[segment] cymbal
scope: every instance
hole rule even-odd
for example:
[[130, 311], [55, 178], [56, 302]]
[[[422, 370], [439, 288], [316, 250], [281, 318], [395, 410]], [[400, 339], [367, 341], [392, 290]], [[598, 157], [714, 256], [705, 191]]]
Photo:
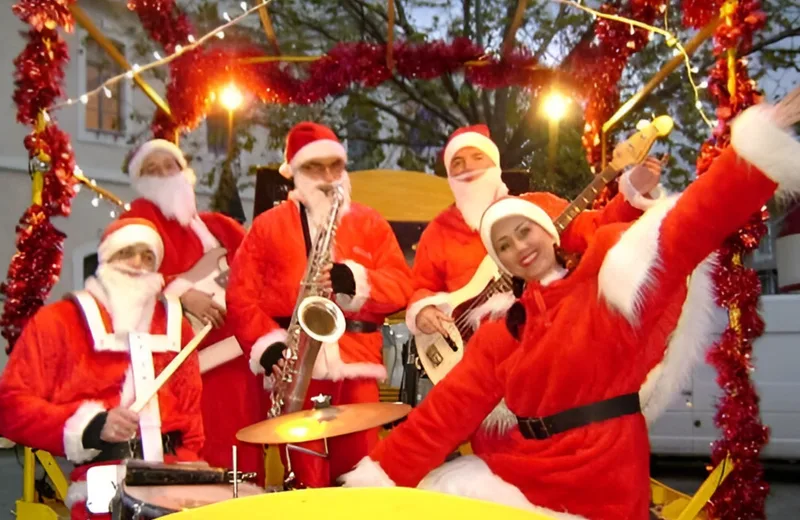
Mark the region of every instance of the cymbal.
[[297, 412], [266, 420], [244, 428], [237, 433], [236, 438], [240, 441], [257, 444], [290, 444], [334, 437], [372, 428], [398, 420], [410, 412], [411, 405], [397, 403], [358, 403]]

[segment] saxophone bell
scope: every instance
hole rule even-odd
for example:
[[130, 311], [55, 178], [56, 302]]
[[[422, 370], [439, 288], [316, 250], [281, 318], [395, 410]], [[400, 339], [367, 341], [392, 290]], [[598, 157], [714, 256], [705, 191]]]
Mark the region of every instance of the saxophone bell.
[[331, 343], [337, 341], [345, 331], [345, 318], [338, 306], [330, 299], [320, 296], [307, 296], [301, 303], [297, 312], [298, 323], [304, 332], [313, 339], [323, 343]]

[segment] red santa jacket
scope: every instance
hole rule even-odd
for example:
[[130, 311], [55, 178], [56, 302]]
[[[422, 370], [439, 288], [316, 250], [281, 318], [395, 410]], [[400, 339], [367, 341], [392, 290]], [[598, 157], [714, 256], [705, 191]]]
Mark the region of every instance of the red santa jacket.
[[[413, 293], [406, 314], [406, 323], [412, 334], [416, 334], [416, 316], [423, 307], [440, 304], [438, 293], [452, 292], [466, 285], [472, 278], [487, 254], [477, 231], [470, 228], [455, 205], [451, 205], [434, 219], [424, 230], [417, 247], [413, 268]], [[561, 246], [565, 251], [579, 253], [585, 251], [588, 242], [599, 226], [614, 222], [629, 222], [639, 217], [653, 202], [636, 193], [632, 187], [626, 173], [620, 181], [620, 192], [604, 209], [584, 211], [575, 218], [561, 235]], [[566, 208], [570, 202], [548, 193], [537, 193], [532, 195], [543, 197], [552, 208]]]
[[[510, 342], [499, 324], [488, 325], [449, 376], [435, 387], [422, 404], [345, 479], [353, 484], [414, 486], [477, 428], [502, 397], [518, 417], [541, 417], [640, 390], [653, 358], [659, 356], [670, 333], [692, 337], [713, 334], [707, 309], [714, 303], [714, 291], [692, 291], [684, 305], [687, 277], [707, 279], [700, 287], [711, 288], [709, 268], [701, 263], [771, 198], [777, 186], [791, 193], [800, 192], [800, 178], [794, 160], [800, 147], [759, 112], [748, 111], [734, 125], [733, 148], [723, 152], [707, 173], [692, 184], [681, 196], [668, 199], [650, 210], [634, 224], [609, 225], [600, 231], [575, 273], [546, 287], [530, 283], [522, 300], [527, 316], [521, 343]], [[648, 519], [649, 489], [649, 446], [647, 430], [642, 414], [632, 414], [570, 430], [543, 440], [527, 440], [516, 427], [511, 431], [505, 449], [480, 456], [496, 477], [497, 486], [511, 484], [523, 493], [530, 505], [593, 519]], [[683, 305], [679, 322], [675, 317]]]
[[[286, 201], [256, 218], [237, 254], [232, 268], [227, 295], [228, 315], [240, 344], [250, 357], [252, 370], [256, 373], [263, 373], [259, 358], [270, 344], [286, 340], [286, 331], [278, 326], [274, 318], [292, 316], [307, 262], [299, 209], [295, 201]], [[336, 295], [337, 302], [348, 319], [382, 324], [386, 316], [406, 306], [411, 290], [410, 271], [390, 226], [375, 210], [353, 202], [338, 226], [333, 256], [335, 262], [344, 263], [353, 273], [356, 287], [354, 297]], [[324, 345], [318, 356], [314, 371], [314, 378], [335, 380], [364, 377], [382, 379], [387, 376], [382, 360], [382, 335], [378, 333], [352, 333], [346, 332], [337, 344]]]
[[[128, 352], [109, 351], [96, 348], [82, 311], [76, 301], [67, 299], [45, 306], [26, 325], [0, 379], [0, 434], [20, 444], [45, 450], [79, 464], [96, 457], [99, 451], [83, 448], [82, 436], [85, 428], [98, 413], [119, 406], [130, 406], [133, 402], [130, 356]], [[162, 432], [181, 431], [183, 444], [176, 449], [178, 460], [197, 461], [204, 439], [200, 405], [202, 388], [197, 355], [193, 353], [158, 392]], [[167, 333], [167, 315], [164, 305], [156, 304], [150, 333], [162, 335]], [[176, 356], [174, 352], [152, 353], [156, 376]], [[178, 341], [182, 347], [193, 337], [191, 328], [186, 320], [179, 317], [181, 326]], [[98, 303], [100, 314], [106, 330], [111, 331], [111, 320], [107, 311]]]
[[[130, 208], [121, 218], [135, 217], [146, 219], [154, 224], [164, 244], [164, 258], [159, 270], [164, 276], [167, 285], [163, 293], [179, 297], [193, 286], [179, 275], [189, 271], [205, 254], [203, 243], [194, 229], [190, 226], [183, 226], [176, 219], [167, 218], [155, 204], [148, 200], [141, 198], [133, 201]], [[212, 236], [227, 252], [226, 256], [228, 265], [232, 264], [235, 254], [245, 235], [244, 227], [231, 218], [219, 213], [204, 212], [199, 214], [200, 219]], [[241, 354], [240, 348], [235, 343], [228, 348], [223, 348], [201, 354], [203, 364], [212, 367], [223, 363]], [[201, 351], [216, 344], [233, 335], [232, 327], [227, 323], [221, 329], [212, 329], [200, 347]]]

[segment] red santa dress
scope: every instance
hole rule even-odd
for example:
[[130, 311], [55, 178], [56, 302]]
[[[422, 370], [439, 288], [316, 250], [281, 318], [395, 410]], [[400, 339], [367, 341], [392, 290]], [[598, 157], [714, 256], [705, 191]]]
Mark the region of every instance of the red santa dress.
[[[203, 412], [206, 440], [202, 455], [212, 466], [232, 468], [232, 446], [237, 444], [238, 466], [243, 472], [257, 472], [259, 483], [263, 485], [265, 474], [264, 451], [259, 447], [237, 441], [234, 436], [241, 429], [266, 418], [267, 401], [263, 396], [262, 383], [250, 373], [247, 360], [235, 339], [230, 320], [221, 328], [212, 330], [200, 346], [200, 363], [203, 380]], [[154, 203], [140, 198], [131, 202], [131, 209], [120, 218], [136, 217], [145, 219], [154, 224], [164, 243], [164, 259], [159, 270], [164, 276], [167, 285], [163, 293], [179, 297], [193, 285], [180, 275], [188, 271], [210, 250], [220, 246], [226, 248], [228, 265], [232, 264], [234, 256], [244, 237], [245, 230], [237, 221], [218, 213], [202, 213], [188, 226], [181, 225], [177, 220], [166, 217]]]
[[[374, 324], [378, 331], [367, 333], [345, 332], [337, 344], [323, 344], [315, 364], [308, 398], [323, 394], [332, 396], [332, 405], [380, 401], [377, 381], [387, 377], [382, 358], [382, 336], [380, 329], [386, 316], [406, 306], [411, 290], [410, 271], [390, 226], [377, 211], [354, 202], [340, 220], [333, 253], [334, 262], [343, 263], [349, 268], [355, 281], [355, 295], [336, 294], [336, 301], [347, 319]], [[257, 217], [240, 248], [233, 263], [227, 296], [228, 317], [255, 373], [265, 373], [259, 361], [267, 348], [276, 342], [286, 342], [287, 333], [275, 320], [287, 321], [292, 315], [308, 261], [298, 202], [292, 200], [284, 202]], [[378, 438], [378, 428], [329, 439], [330, 459], [325, 459], [294, 452], [290, 462], [300, 484], [311, 487], [323, 487], [350, 468], [375, 445]], [[324, 451], [322, 441], [301, 444], [318, 452]]]
[[[91, 515], [86, 507], [86, 473], [92, 465], [118, 463], [112, 460], [94, 464], [91, 460], [101, 455], [101, 450], [83, 447], [83, 432], [98, 414], [118, 406], [131, 406], [141, 385], [149, 385], [194, 335], [190, 326], [182, 316], [179, 302], [173, 300], [155, 305], [149, 334], [114, 335], [109, 314], [104, 306], [88, 292], [82, 291], [70, 298], [45, 306], [28, 323], [15, 346], [0, 382], [0, 433], [18, 443], [65, 457], [75, 464], [67, 499], [73, 519], [110, 519], [110, 515]], [[199, 460], [204, 438], [201, 411], [202, 386], [197, 354], [193, 353], [158, 392], [158, 399], [151, 400], [140, 414], [140, 431], [145, 459], [169, 462]], [[161, 434], [179, 432], [180, 441], [171, 454], [163, 449]]]
[[[413, 268], [414, 291], [406, 315], [406, 323], [412, 334], [417, 334], [416, 317], [419, 311], [428, 305], [439, 305], [444, 292], [451, 292], [464, 286], [471, 280], [487, 253], [477, 231], [470, 228], [456, 206], [452, 205], [433, 220], [422, 234], [416, 253]], [[643, 211], [654, 204], [655, 200], [646, 198], [634, 190], [627, 171], [620, 180], [620, 192], [604, 209], [583, 211], [569, 224], [561, 235], [561, 247], [569, 253], [583, 253], [598, 227], [611, 222], [629, 222], [639, 217]], [[486, 419], [484, 426], [470, 441], [473, 452], [478, 453], [494, 449], [507, 428], [509, 413], [503, 402]], [[497, 294], [473, 312], [471, 321], [478, 322], [485, 315], [501, 315], [513, 303], [513, 294]], [[545, 208], [554, 220], [570, 203], [566, 200], [546, 192], [523, 194], [523, 197]]]
[[[447, 378], [435, 387], [420, 407], [345, 478], [347, 485], [415, 486], [479, 425], [503, 397], [518, 418], [543, 418], [574, 408], [637, 392], [646, 378], [652, 358], [659, 355], [670, 334], [706, 335], [714, 293], [696, 294], [697, 302], [685, 302], [687, 276], [706, 277], [711, 273], [704, 260], [770, 199], [776, 190], [793, 195], [800, 191], [800, 177], [795, 162], [800, 146], [756, 107], [743, 113], [733, 125], [732, 147], [722, 152], [708, 172], [693, 183], [682, 195], [660, 202], [635, 223], [610, 225], [599, 231], [579, 266], [570, 276], [543, 287], [530, 282], [521, 301], [527, 316], [519, 345], [509, 339], [502, 324], [493, 323], [480, 330], [475, 343]], [[648, 519], [649, 489], [649, 441], [643, 414], [631, 413], [551, 435], [539, 440], [524, 436], [518, 426], [509, 433], [510, 440], [504, 450], [461, 459], [460, 494], [470, 495], [477, 487], [488, 489], [493, 500], [563, 518]], [[683, 305], [676, 330], [674, 314]]]

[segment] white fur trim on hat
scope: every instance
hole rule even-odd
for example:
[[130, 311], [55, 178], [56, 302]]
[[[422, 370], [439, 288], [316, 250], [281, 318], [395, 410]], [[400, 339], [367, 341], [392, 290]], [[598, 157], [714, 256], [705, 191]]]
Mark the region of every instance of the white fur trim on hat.
[[492, 244], [491, 235], [492, 227], [500, 220], [506, 217], [517, 215], [528, 218], [541, 227], [554, 238], [556, 246], [560, 244], [560, 238], [552, 220], [546, 212], [534, 203], [515, 197], [508, 197], [497, 201], [488, 207], [481, 218], [480, 235], [483, 243], [489, 255], [503, 271], [510, 274], [508, 270], [501, 262]]
[[178, 146], [171, 142], [163, 139], [155, 139], [147, 142], [139, 147], [129, 161], [127, 170], [131, 178], [136, 178], [140, 176], [142, 166], [146, 158], [155, 151], [164, 151], [173, 155], [180, 165], [181, 170], [186, 169], [188, 164], [184, 155]]
[[98, 259], [101, 264], [107, 263], [114, 254], [128, 246], [139, 243], [143, 243], [149, 246], [152, 250], [156, 257], [156, 269], [160, 266], [164, 253], [162, 240], [157, 231], [151, 227], [141, 224], [129, 224], [118, 229], [105, 238], [100, 244], [98, 250]]
[[447, 170], [449, 172], [452, 158], [458, 151], [466, 147], [473, 147], [479, 149], [493, 160], [495, 166], [500, 167], [500, 155], [499, 150], [495, 143], [489, 138], [477, 132], [467, 132], [456, 136], [447, 144], [444, 153], [444, 163]]
[[340, 142], [329, 139], [321, 139], [312, 142], [299, 149], [288, 164], [286, 162], [281, 165], [279, 171], [285, 178], [290, 178], [296, 173], [296, 169], [306, 162], [315, 159], [331, 157], [338, 157], [347, 162], [347, 153], [345, 148]]

